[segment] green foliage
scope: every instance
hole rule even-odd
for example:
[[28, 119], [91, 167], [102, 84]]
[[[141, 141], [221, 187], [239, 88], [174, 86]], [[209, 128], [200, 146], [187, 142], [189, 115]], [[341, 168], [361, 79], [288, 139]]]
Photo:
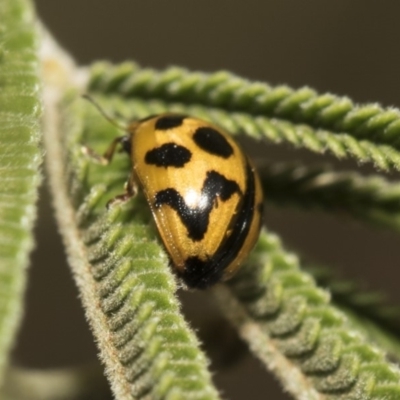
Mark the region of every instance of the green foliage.
[[[63, 116], [61, 124], [65, 133], [64, 138], [52, 137], [52, 151], [66, 149], [60, 162], [68, 173], [66, 179], [61, 176], [53, 177], [54, 196], [68, 196], [66, 207], [76, 206], [75, 220], [78, 239], [74, 246], [85, 247], [85, 258], [90, 265], [74, 265], [78, 285], [89, 308], [88, 316], [98, 340], [103, 346], [103, 359], [115, 392], [122, 398], [187, 399], [218, 399], [218, 394], [211, 384], [211, 376], [207, 369], [208, 362], [199, 348], [199, 343], [179, 312], [179, 303], [175, 296], [176, 284], [168, 265], [168, 259], [157, 240], [151, 218], [142, 198], [138, 197], [128, 204], [107, 210], [105, 204], [123, 189], [129, 167], [127, 157], [117, 157], [111, 169], [96, 163], [81, 151], [83, 145], [89, 145], [100, 151], [105, 149], [116, 133], [114, 127], [88, 102], [71, 92], [60, 106]], [[68, 240], [71, 234], [66, 226], [62, 226]], [[90, 304], [99, 304], [99, 308], [92, 310]], [[108, 99], [99, 97], [101, 104], [105, 104]], [[110, 101], [120, 111], [116, 101]], [[73, 254], [78, 249], [70, 249]], [[98, 325], [104, 319], [104, 325]]]
[[[400, 387], [399, 383], [400, 371], [387, 363], [384, 352], [375, 345], [371, 345], [368, 337], [341, 312], [336, 308], [329, 304], [329, 294], [317, 288], [309, 275], [301, 270], [297, 258], [284, 250], [278, 238], [264, 231], [257, 246], [245, 268], [228, 283], [229, 290], [224, 289], [216, 290], [222, 308], [237, 327], [257, 355], [274, 369], [288, 389], [307, 398], [317, 398], [312, 391], [316, 390], [330, 399], [397, 399], [400, 395]], [[281, 353], [287, 358], [283, 361], [276, 353]], [[266, 347], [272, 353], [265, 356]]]
[[[356, 106], [347, 98], [319, 94], [308, 88], [294, 90], [286, 86], [272, 87], [263, 83], [247, 81], [224, 71], [209, 75], [178, 68], [157, 71], [129, 63], [113, 66], [107, 63], [97, 63], [89, 70], [77, 69], [42, 31], [42, 60], [45, 78], [45, 149], [56, 214], [72, 270], [115, 399], [205, 400], [221, 398], [212, 383], [208, 360], [200, 348], [198, 339], [181, 314], [176, 292], [179, 286], [156, 232], [146, 201], [140, 194], [127, 203], [106, 209], [107, 202], [122, 191], [130, 166], [128, 157], [117, 154], [110, 166], [99, 165], [83, 150], [85, 145], [101, 154], [112, 139], [122, 134], [89, 103], [81, 98], [81, 93], [90, 92], [105, 110], [124, 126], [129, 121], [165, 111], [183, 112], [216, 123], [235, 135], [242, 134], [259, 141], [285, 144], [319, 153], [329, 152], [337, 157], [371, 163], [381, 170], [397, 170], [400, 166], [399, 140], [400, 112], [394, 109], [384, 109], [376, 105]], [[218, 285], [212, 290], [223, 311], [258, 358], [278, 376], [285, 388], [296, 398], [338, 400], [394, 400], [400, 398], [400, 370], [387, 359], [400, 357], [398, 314], [373, 293], [360, 291], [356, 286], [333, 278], [321, 268], [306, 272], [295, 255], [285, 250], [278, 238], [264, 229], [256, 248], [241, 271], [228, 284]], [[19, 318], [28, 252], [32, 246], [31, 229], [34, 215], [40, 160], [38, 119], [42, 108], [39, 101], [36, 40], [31, 9], [23, 0], [5, 0], [0, 6], [0, 20], [5, 22], [0, 29], [0, 121], [0, 168], [5, 179], [0, 189], [0, 284], [0, 374], [4, 368]], [[262, 172], [262, 183], [268, 193], [267, 200], [281, 206], [292, 205], [338, 214], [399, 230], [400, 189], [398, 184], [377, 176], [365, 177], [355, 172], [337, 172], [332, 167], [312, 168], [301, 165], [268, 165]], [[83, 369], [43, 373], [9, 368], [3, 397], [8, 399], [100, 397], [103, 389], [97, 379], [99, 372]]]
[[0, 165], [1, 182], [0, 189], [0, 358], [0, 381], [3, 381], [4, 369], [21, 315], [25, 281], [25, 271], [28, 261], [28, 256], [33, 244], [31, 229], [36, 213], [37, 188], [40, 181], [39, 168], [42, 159], [39, 147], [39, 119], [41, 111], [41, 105], [39, 97], [38, 58], [36, 50], [36, 37], [33, 25], [33, 15], [26, 0], [3, 0], [0, 6]]
[[366, 177], [356, 172], [337, 172], [328, 167], [308, 167], [303, 165], [285, 164], [270, 166], [261, 171], [264, 189], [268, 194], [270, 199], [276, 205], [291, 205], [307, 209], [325, 211], [344, 217], [354, 217], [372, 224], [393, 229], [397, 231], [400, 229], [400, 184], [392, 182], [380, 176]]
[[[318, 398], [318, 393], [332, 399], [394, 398], [400, 394], [399, 371], [386, 361], [382, 348], [388, 350], [398, 349], [397, 338], [388, 336], [386, 330], [373, 330], [367, 317], [364, 324], [355, 318], [350, 309], [335, 309], [329, 302], [329, 295], [317, 288], [309, 274], [300, 271], [297, 259], [283, 249], [274, 235], [264, 233], [254, 254], [247, 267], [230, 282], [229, 289], [216, 289], [222, 309], [235, 324], [254, 352], [279, 375], [283, 383], [294, 395]], [[100, 63], [93, 68], [88, 87], [108, 114], [117, 115], [121, 123], [168, 110], [186, 113], [215, 122], [234, 133], [244, 132], [255, 138], [266, 137], [276, 142], [284, 141], [319, 152], [329, 149], [340, 157], [353, 157], [364, 162], [371, 161], [382, 168], [397, 167], [398, 152], [379, 140], [372, 141], [356, 140], [358, 129], [355, 123], [351, 124], [352, 129], [344, 133], [320, 130], [320, 126], [297, 125], [300, 115], [284, 114], [289, 120], [273, 118], [255, 112], [248, 95], [252, 84], [230, 77], [227, 73], [208, 75], [173, 69], [162, 72], [143, 70], [131, 63], [115, 67]], [[105, 202], [121, 191], [129, 164], [127, 159], [116, 159], [109, 168], [114, 172], [105, 172], [103, 167], [84, 160], [77, 149], [80, 145], [88, 143], [98, 152], [104, 151], [106, 145], [105, 136], [109, 141], [118, 134], [94, 109], [81, 105], [76, 107], [85, 126], [69, 137], [74, 137], [74, 146], [66, 143], [65, 148], [72, 148], [72, 156], [67, 159], [75, 165], [67, 169], [74, 175], [67, 180], [74, 189], [73, 203], [80, 207], [82, 236], [90, 247], [101, 237], [101, 244], [94, 247], [96, 256], [90, 261], [100, 272], [101, 277], [107, 276], [106, 287], [117, 293], [106, 303], [108, 307], [120, 307], [138, 283], [133, 278], [125, 283], [124, 277], [139, 271], [125, 260], [126, 253], [132, 255], [152, 254], [155, 260], [158, 251], [161, 269], [164, 255], [156, 242], [154, 250], [149, 250], [144, 243], [155, 235], [147, 211], [138, 211], [144, 201], [139, 197], [133, 201], [128, 214], [138, 216], [134, 223], [142, 221], [149, 232], [146, 240], [137, 238], [134, 246], [132, 242], [133, 234], [122, 233], [123, 227], [130, 220], [120, 211], [109, 212], [109, 220], [95, 218], [87, 209], [86, 203], [98, 208], [103, 216]], [[375, 180], [331, 172], [336, 180], [328, 194], [310, 190], [313, 186], [296, 170], [293, 174], [287, 171], [279, 175], [267, 171], [263, 177], [263, 185], [276, 194], [275, 198], [293, 202], [298, 198], [329, 211], [347, 206], [349, 214], [373, 221], [374, 211], [380, 208], [387, 212], [395, 212], [394, 188], [387, 182], [380, 180], [377, 190]], [[327, 183], [316, 171], [302, 174], [318, 182]], [[303, 96], [285, 92], [293, 107], [295, 101], [304, 102]], [[330, 109], [339, 110], [343, 102], [331, 98]], [[141, 337], [140, 328], [128, 318], [126, 324], [133, 324], [136, 337]], [[312, 193], [307, 197], [306, 189], [290, 190], [301, 182]], [[271, 93], [282, 93], [264, 85], [264, 91]], [[151, 275], [154, 267], [140, 263]], [[109, 273], [120, 264], [123, 272]], [[382, 196], [382, 186], [391, 193]], [[104, 240], [112, 236], [112, 247]], [[278, 104], [287, 104], [281, 96]], [[255, 326], [256, 335], [252, 330], [248, 326]], [[132, 221], [130, 230], [136, 230]], [[330, 125], [320, 123], [325, 128]], [[371, 337], [375, 344], [370, 344]]]
[[295, 91], [285, 86], [271, 87], [267, 84], [250, 82], [223, 71], [211, 75], [189, 71], [179, 68], [171, 68], [161, 72], [150, 69], [140, 69], [137, 64], [128, 63], [115, 67], [105, 63], [95, 65], [89, 86], [90, 90], [108, 94], [117, 93], [124, 98], [135, 97], [153, 99], [165, 99], [171, 107], [174, 102], [184, 102], [187, 109], [197, 115], [206, 115], [230, 132], [235, 133], [244, 132], [253, 138], [265, 138], [274, 143], [286, 143], [318, 153], [329, 152], [339, 158], [353, 158], [360, 162], [371, 162], [378, 168], [383, 170], [400, 169], [400, 156], [395, 147], [389, 146], [387, 138], [400, 126], [399, 113], [394, 110], [386, 110], [376, 106], [357, 107], [348, 98], [341, 98], [331, 95], [319, 95], [309, 88], [305, 88]]

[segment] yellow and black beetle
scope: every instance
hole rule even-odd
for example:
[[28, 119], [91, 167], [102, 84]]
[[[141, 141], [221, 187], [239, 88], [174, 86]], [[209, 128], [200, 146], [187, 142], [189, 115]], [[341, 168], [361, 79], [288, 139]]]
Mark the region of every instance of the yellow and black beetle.
[[203, 289], [232, 276], [253, 247], [258, 237], [261, 223], [263, 198], [259, 177], [251, 163], [233, 139], [221, 129], [205, 121], [184, 115], [169, 113], [152, 116], [131, 123], [126, 130], [128, 134], [115, 139], [101, 158], [106, 163], [110, 162], [117, 146], [120, 145], [130, 156], [132, 167], [125, 193], [117, 197], [110, 202], [125, 201], [134, 196], [140, 185], [152, 212], [160, 236], [178, 274], [189, 287]]

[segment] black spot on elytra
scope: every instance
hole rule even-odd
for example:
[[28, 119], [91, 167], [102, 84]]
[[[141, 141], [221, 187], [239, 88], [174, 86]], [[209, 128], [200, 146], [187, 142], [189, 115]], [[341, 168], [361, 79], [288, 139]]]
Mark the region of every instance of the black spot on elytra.
[[181, 115], [166, 115], [158, 118], [155, 124], [155, 129], [158, 130], [166, 130], [178, 127], [182, 125], [183, 121], [186, 117], [187, 116]]
[[185, 262], [185, 269], [182, 275], [182, 277], [187, 285], [194, 288], [201, 289], [205, 289], [210, 286], [220, 281], [223, 274], [223, 269], [216, 266], [212, 260], [203, 261], [198, 257], [194, 256], [192, 257], [188, 257]]
[[218, 196], [222, 201], [226, 201], [235, 193], [241, 194], [241, 190], [236, 182], [227, 178], [215, 171], [208, 171], [200, 196], [201, 205], [194, 208], [189, 207], [179, 192], [173, 188], [169, 188], [159, 191], [155, 197], [155, 207], [158, 208], [165, 204], [168, 205], [176, 211], [187, 230], [188, 237], [195, 241], [199, 241], [203, 239], [209, 224], [209, 216], [213, 207], [217, 204], [216, 201]]
[[[188, 286], [193, 288], [204, 289], [220, 281], [225, 269], [230, 265], [237, 256], [243, 245], [248, 235], [254, 217], [255, 207], [255, 180], [254, 173], [248, 163], [246, 169], [246, 190], [243, 196], [242, 203], [233, 223], [231, 234], [221, 243], [215, 254], [211, 255], [209, 259], [203, 261], [196, 256], [188, 257], [185, 263], [185, 268], [183, 272], [179, 274]], [[259, 210], [259, 205], [256, 206]]]
[[155, 165], [159, 167], [174, 167], [178, 168], [183, 167], [186, 163], [190, 161], [192, 153], [186, 148], [182, 146], [178, 145], [174, 143], [167, 143], [162, 145], [147, 152], [145, 156], [145, 163]]
[[212, 128], [208, 127], [199, 127], [193, 135], [193, 139], [198, 146], [209, 153], [225, 158], [230, 157], [233, 153], [233, 148], [222, 134], [216, 130]]

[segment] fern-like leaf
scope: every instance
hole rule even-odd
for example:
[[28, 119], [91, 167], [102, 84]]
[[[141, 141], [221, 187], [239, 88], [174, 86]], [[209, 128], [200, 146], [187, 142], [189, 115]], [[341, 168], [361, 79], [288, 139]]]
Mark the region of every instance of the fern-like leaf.
[[311, 399], [397, 399], [400, 395], [400, 372], [398, 368], [388, 363], [383, 352], [369, 342], [368, 338], [358, 331], [344, 314], [330, 305], [328, 293], [318, 289], [310, 275], [300, 270], [298, 258], [284, 250], [279, 240], [275, 235], [263, 232], [256, 249], [246, 267], [229, 283], [228, 288], [222, 287], [214, 290], [223, 311], [238, 329], [241, 335], [249, 344], [255, 354], [269, 366], [280, 378], [286, 388], [298, 398]]
[[194, 115], [205, 115], [232, 133], [244, 132], [248, 135], [257, 138], [265, 138], [275, 143], [287, 143], [319, 153], [329, 152], [339, 158], [353, 158], [360, 162], [371, 162], [381, 170], [400, 169], [400, 155], [393, 144], [396, 140], [395, 135], [400, 126], [399, 111], [390, 109], [386, 110], [374, 105], [357, 107], [347, 98], [341, 98], [329, 94], [319, 95], [308, 87], [296, 91], [285, 86], [272, 87], [267, 84], [248, 81], [224, 71], [211, 74], [188, 71], [182, 68], [170, 68], [162, 72], [149, 69], [142, 69], [136, 64], [127, 63], [114, 67], [106, 63], [100, 63], [94, 66], [89, 87], [93, 92], [116, 94], [124, 98], [164, 99], [171, 108], [174, 102], [183, 102]]
[[291, 205], [312, 210], [320, 210], [336, 214], [340, 216], [354, 217], [372, 224], [393, 229], [397, 231], [400, 230], [400, 184], [386, 179], [377, 175], [368, 177], [356, 172], [338, 172], [326, 167], [309, 167], [301, 165], [287, 164], [280, 164], [262, 169], [262, 178], [264, 190], [268, 193], [268, 199], [278, 206]]
[[22, 0], [3, 0], [0, 5], [0, 161], [0, 306], [0, 383], [3, 379], [4, 369], [7, 364], [10, 349], [15, 339], [15, 334], [21, 315], [29, 252], [33, 248], [32, 227], [36, 214], [37, 189], [40, 181], [39, 167], [42, 159], [39, 147], [40, 133], [39, 121], [41, 110], [39, 87], [38, 60], [36, 52], [37, 39], [34, 27], [33, 14], [28, 1]]
[[[176, 282], [168, 266], [168, 259], [159, 242], [143, 197], [138, 196], [127, 204], [106, 210], [105, 204], [122, 190], [129, 168], [129, 159], [116, 156], [111, 166], [98, 165], [82, 153], [82, 146], [89, 146], [100, 154], [119, 133], [97, 110], [80, 98], [78, 89], [63, 87], [52, 102], [48, 116], [46, 145], [49, 158], [49, 171], [58, 217], [76, 280], [114, 392], [118, 399], [146, 398], [165, 399], [215, 399], [219, 397], [207, 369], [207, 360], [199, 349], [197, 340], [179, 313], [179, 305], [175, 298]], [[387, 361], [383, 350], [370, 344], [363, 331], [359, 331], [340, 310], [330, 304], [328, 294], [315, 286], [313, 279], [300, 270], [297, 258], [284, 250], [276, 237], [264, 231], [254, 253], [241, 273], [227, 285], [214, 290], [225, 313], [237, 327], [252, 349], [281, 379], [287, 389], [297, 397], [305, 399], [394, 399], [400, 397], [399, 370]], [[287, 88], [272, 89], [265, 85], [249, 83], [225, 73], [206, 75], [173, 68], [160, 73], [129, 64], [116, 67], [101, 63], [95, 66], [81, 91], [90, 90], [107, 113], [118, 116], [125, 122], [168, 110], [182, 112], [216, 122], [233, 133], [243, 132], [258, 139], [267, 138], [275, 142], [287, 142], [319, 152], [328, 150], [340, 157], [352, 157], [364, 162], [370, 161], [382, 169], [399, 168], [400, 155], [391, 143], [372, 136], [360, 141], [355, 118], [346, 131], [339, 133], [334, 129], [335, 117], [339, 127], [352, 115], [347, 102], [317, 95], [310, 91], [291, 91]], [[309, 115], [301, 114], [298, 107], [306, 101], [309, 105]], [[319, 103], [331, 104], [310, 116]]]

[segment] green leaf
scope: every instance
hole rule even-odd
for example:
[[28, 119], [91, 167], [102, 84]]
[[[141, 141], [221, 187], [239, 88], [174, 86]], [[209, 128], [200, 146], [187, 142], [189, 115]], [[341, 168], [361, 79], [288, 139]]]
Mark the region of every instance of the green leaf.
[[363, 331], [365, 335], [386, 351], [389, 357], [400, 361], [400, 344], [399, 340], [400, 328], [400, 307], [391, 305], [386, 295], [381, 292], [374, 291], [364, 285], [341, 278], [333, 268], [307, 265], [306, 269], [314, 278], [318, 285], [329, 290], [332, 297], [333, 304], [341, 309], [353, 323], [357, 325], [357, 329]]
[[[110, 166], [99, 165], [81, 150], [84, 145], [101, 154], [119, 133], [91, 104], [79, 97], [79, 92], [90, 90], [107, 114], [117, 118], [124, 127], [129, 121], [165, 111], [182, 112], [215, 122], [233, 133], [244, 133], [257, 139], [266, 138], [275, 142], [285, 142], [317, 152], [329, 150], [339, 157], [348, 157], [371, 162], [382, 169], [399, 168], [400, 153], [384, 140], [360, 132], [360, 122], [367, 107], [358, 114], [350, 101], [319, 95], [308, 89], [295, 92], [285, 87], [273, 89], [266, 85], [249, 83], [224, 72], [208, 75], [174, 68], [161, 72], [145, 69], [129, 63], [115, 67], [100, 63], [92, 69], [86, 86], [76, 89], [59, 88], [58, 103], [49, 104], [46, 139], [49, 172], [56, 210], [75, 278], [115, 396], [119, 399], [145, 398], [166, 399], [219, 399], [207, 368], [208, 363], [194, 335], [180, 314], [175, 294], [177, 284], [169, 267], [168, 258], [159, 242], [146, 202], [140, 194], [126, 204], [106, 209], [107, 202], [122, 192], [130, 166], [128, 157], [117, 154]], [[399, 370], [385, 359], [384, 349], [370, 342], [366, 334], [338, 308], [330, 304], [329, 294], [317, 287], [309, 274], [301, 271], [296, 257], [284, 250], [275, 236], [264, 231], [255, 251], [242, 271], [227, 285], [214, 289], [223, 311], [230, 318], [256, 355], [279, 376], [286, 389], [300, 399], [389, 399], [400, 395]], [[344, 126], [344, 121], [352, 121], [346, 132], [338, 133], [335, 126]]]
[[250, 348], [267, 366], [277, 374], [287, 390], [299, 398], [314, 399], [327, 398], [331, 400], [338, 399], [394, 399], [400, 397], [400, 370], [386, 360], [384, 352], [370, 342], [369, 338], [343, 313], [329, 303], [329, 295], [315, 286], [312, 278], [306, 272], [302, 272], [297, 258], [283, 248], [277, 237], [264, 231], [257, 246], [245, 268], [229, 282], [228, 287], [218, 287], [214, 291], [222, 310], [238, 329], [243, 339], [248, 341]]
[[[156, 399], [219, 399], [218, 393], [212, 385], [207, 360], [200, 349], [198, 340], [179, 312], [180, 306], [175, 294], [177, 286], [168, 264], [168, 259], [156, 237], [154, 226], [150, 222], [151, 216], [141, 196], [128, 204], [107, 210], [105, 204], [117, 194], [121, 193], [128, 169], [128, 159], [116, 156], [111, 169], [95, 163], [81, 151], [84, 144], [102, 151], [116, 135], [116, 129], [88, 102], [80, 97], [73, 91], [62, 100], [58, 107], [61, 117], [56, 127], [47, 131], [46, 144], [49, 160], [48, 164], [56, 209], [74, 273], [86, 310], [87, 316], [100, 347], [101, 355], [115, 396], [119, 399], [140, 399], [150, 397]], [[113, 103], [120, 112], [122, 107], [115, 98]], [[63, 137], [58, 137], [59, 132], [63, 132]]]
[[329, 152], [339, 158], [353, 158], [360, 162], [371, 162], [380, 170], [400, 169], [400, 154], [396, 149], [394, 136], [400, 126], [399, 111], [392, 109], [385, 110], [375, 105], [357, 107], [347, 98], [341, 98], [328, 94], [320, 95], [307, 87], [296, 91], [286, 86], [272, 87], [265, 83], [251, 82], [224, 71], [211, 74], [192, 72], [182, 68], [173, 67], [160, 72], [150, 69], [142, 69], [136, 64], [127, 63], [114, 67], [106, 63], [99, 63], [93, 67], [89, 89], [93, 92], [108, 94], [114, 94], [127, 99], [137, 98], [158, 99], [168, 102], [168, 109], [179, 109], [179, 102], [184, 102], [186, 111], [200, 117], [205, 115], [211, 120], [232, 133], [244, 133], [258, 139], [264, 138], [275, 143], [289, 143], [298, 148], [304, 148], [317, 153]]
[[276, 164], [261, 170], [263, 187], [268, 195], [267, 199], [279, 206], [290, 205], [312, 210], [322, 210], [343, 217], [354, 217], [365, 222], [400, 231], [400, 184], [377, 175], [367, 177], [357, 172], [339, 172], [327, 167], [309, 167], [298, 164]]
[[36, 52], [37, 41], [30, 1], [22, 0], [3, 0], [0, 6], [0, 170], [1, 177], [0, 194], [0, 330], [0, 381], [2, 381], [9, 354], [21, 316], [29, 252], [33, 248], [32, 227], [36, 214], [37, 189], [40, 182], [40, 174], [39, 170], [42, 156], [39, 146], [41, 105], [39, 95], [38, 62]]

